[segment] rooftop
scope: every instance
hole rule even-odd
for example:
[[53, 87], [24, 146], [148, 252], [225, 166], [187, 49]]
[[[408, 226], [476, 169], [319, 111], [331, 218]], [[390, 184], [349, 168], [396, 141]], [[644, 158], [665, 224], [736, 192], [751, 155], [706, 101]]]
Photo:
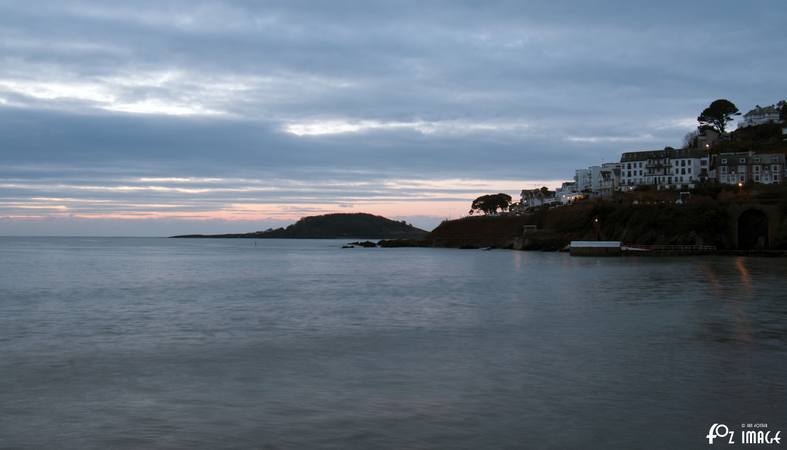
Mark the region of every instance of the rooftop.
[[668, 158], [672, 159], [691, 158], [700, 158], [708, 155], [707, 151], [703, 149], [666, 149], [662, 150], [641, 151], [635, 152], [626, 152], [622, 154], [621, 162], [643, 161], [655, 159], [661, 159]]
[[644, 161], [651, 159], [659, 159], [667, 157], [667, 150], [654, 150], [650, 151], [624, 152], [621, 157], [621, 162]]
[[775, 105], [771, 105], [763, 107], [756, 105], [755, 108], [743, 115], [743, 117], [748, 117], [753, 115], [770, 114], [778, 114], [780, 109], [784, 105], [784, 101], [780, 101]]

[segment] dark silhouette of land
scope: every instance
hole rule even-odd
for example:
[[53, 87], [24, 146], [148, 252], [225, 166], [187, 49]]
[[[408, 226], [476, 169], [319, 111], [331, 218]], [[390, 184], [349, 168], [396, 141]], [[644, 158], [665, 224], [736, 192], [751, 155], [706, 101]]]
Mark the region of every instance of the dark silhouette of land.
[[260, 239], [271, 238], [304, 239], [366, 238], [373, 239], [422, 239], [428, 235], [427, 231], [415, 227], [403, 221], [396, 221], [380, 216], [363, 213], [353, 213], [349, 214], [331, 214], [301, 218], [295, 223], [284, 228], [272, 229], [248, 233], [234, 234], [202, 235], [203, 234], [172, 236], [176, 238], [249, 238]]
[[431, 232], [428, 239], [434, 247], [473, 248], [487, 247], [553, 251], [563, 249], [573, 240], [612, 240], [634, 245], [679, 246], [714, 246], [720, 251], [772, 251], [783, 255], [787, 249], [787, 187], [780, 185], [750, 185], [743, 188], [737, 186], [708, 184], [697, 187], [689, 198], [679, 205], [677, 191], [641, 190], [616, 194], [610, 199], [585, 199], [568, 206], [540, 207], [521, 215], [507, 214], [476, 216], [443, 222]]

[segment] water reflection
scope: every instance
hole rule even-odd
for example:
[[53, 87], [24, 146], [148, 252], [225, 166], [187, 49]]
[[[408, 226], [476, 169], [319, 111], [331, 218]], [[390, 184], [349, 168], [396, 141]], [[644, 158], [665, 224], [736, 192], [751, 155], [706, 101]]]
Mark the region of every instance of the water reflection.
[[741, 283], [747, 291], [751, 291], [751, 276], [746, 266], [746, 258], [742, 257], [737, 257], [735, 265], [740, 274]]
[[746, 266], [746, 261], [744, 257], [738, 257], [735, 262], [735, 266], [740, 275], [740, 285], [742, 289], [741, 295], [737, 295], [732, 298], [731, 304], [734, 310], [735, 326], [735, 339], [749, 343], [752, 341], [751, 323], [745, 308], [744, 303], [751, 298], [753, 290], [751, 276]]
[[522, 263], [524, 252], [519, 251], [515, 251], [514, 254], [514, 269], [516, 272], [520, 272], [522, 268]]
[[722, 285], [719, 278], [714, 266], [707, 261], [704, 262], [699, 265], [699, 270], [705, 274], [708, 285], [707, 286], [711, 288], [714, 295], [721, 296], [722, 292]]

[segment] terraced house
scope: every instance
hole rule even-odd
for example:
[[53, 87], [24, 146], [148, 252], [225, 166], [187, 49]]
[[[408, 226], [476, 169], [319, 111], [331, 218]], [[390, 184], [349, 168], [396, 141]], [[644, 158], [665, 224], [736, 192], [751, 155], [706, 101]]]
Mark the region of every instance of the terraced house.
[[710, 158], [708, 152], [703, 149], [675, 149], [667, 147], [663, 150], [628, 152], [622, 154], [620, 165], [620, 185], [622, 190], [631, 190], [639, 186], [650, 186], [660, 189], [690, 189], [700, 182], [708, 179], [710, 172]]
[[753, 183], [770, 184], [778, 184], [783, 183], [785, 172], [785, 155], [781, 153], [757, 153], [751, 152], [722, 153], [714, 156], [713, 165], [716, 179], [723, 184]]

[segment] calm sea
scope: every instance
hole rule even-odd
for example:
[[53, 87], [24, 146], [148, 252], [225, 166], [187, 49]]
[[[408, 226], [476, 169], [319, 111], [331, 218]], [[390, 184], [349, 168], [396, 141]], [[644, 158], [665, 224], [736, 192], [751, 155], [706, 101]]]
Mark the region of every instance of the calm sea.
[[771, 430], [787, 428], [787, 259], [723, 257], [643, 258], [573, 258], [565, 254], [441, 249], [339, 249], [344, 240], [183, 240], [136, 238], [0, 238], [0, 448], [185, 448], [340, 449], [701, 448], [712, 423], [723, 423], [736, 430], [744, 423], [767, 423]]

